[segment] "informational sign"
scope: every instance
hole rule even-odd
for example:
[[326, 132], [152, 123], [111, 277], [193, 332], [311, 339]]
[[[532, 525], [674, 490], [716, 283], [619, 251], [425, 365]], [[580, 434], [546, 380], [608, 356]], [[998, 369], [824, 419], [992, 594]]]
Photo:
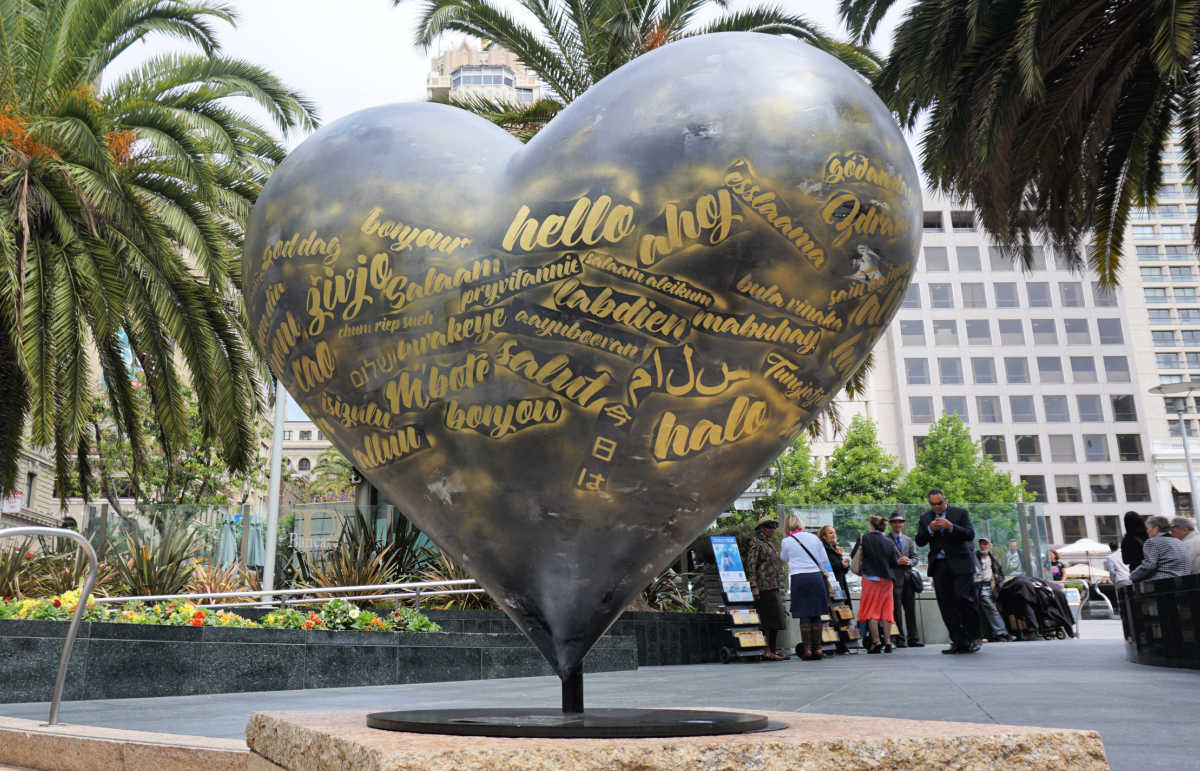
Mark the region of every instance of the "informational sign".
[[716, 562], [723, 589], [730, 603], [750, 603], [754, 601], [754, 597], [746, 577], [735, 537], [731, 536], [710, 536]]
[[765, 639], [761, 630], [755, 629], [750, 630], [740, 630], [733, 633], [734, 638], [736, 639], [740, 648], [748, 648], [765, 647]]
[[736, 608], [729, 611], [734, 624], [737, 625], [757, 625], [759, 622], [759, 617], [757, 611], [753, 609], [740, 608]]
[[799, 517], [807, 529], [814, 531], [825, 525], [833, 525], [833, 519], [834, 511], [833, 507], [794, 506], [779, 504], [777, 513], [781, 519], [788, 514], [794, 514]]
[[1081, 597], [1079, 589], [1075, 587], [1066, 587], [1064, 590], [1068, 604], [1071, 605], [1079, 605], [1081, 602]]
[[0, 513], [11, 514], [15, 514], [20, 513], [22, 507], [23, 495], [23, 491], [16, 491], [3, 498], [0, 507]]

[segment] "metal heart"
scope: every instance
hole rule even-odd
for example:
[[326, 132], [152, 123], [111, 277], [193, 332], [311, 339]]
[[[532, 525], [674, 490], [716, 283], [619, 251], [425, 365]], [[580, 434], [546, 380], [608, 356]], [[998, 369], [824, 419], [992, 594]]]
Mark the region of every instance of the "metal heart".
[[245, 250], [245, 295], [257, 342], [291, 394], [355, 466], [497, 599], [563, 677], [574, 673], [588, 649], [659, 570], [701, 532], [830, 400], [871, 349], [904, 297], [920, 239], [919, 181], [903, 136], [866, 82], [828, 55], [789, 39], [730, 32], [675, 43], [637, 59], [602, 81], [560, 114], [526, 146], [478, 116], [435, 104], [401, 104], [361, 111], [316, 132], [279, 166], [254, 207]]

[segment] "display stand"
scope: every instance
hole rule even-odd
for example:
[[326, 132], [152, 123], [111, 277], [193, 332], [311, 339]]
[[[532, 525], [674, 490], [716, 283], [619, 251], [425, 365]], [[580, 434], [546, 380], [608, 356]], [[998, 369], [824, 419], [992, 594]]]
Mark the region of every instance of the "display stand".
[[759, 625], [759, 619], [751, 589], [747, 580], [735, 538], [731, 536], [710, 536], [725, 600], [725, 609], [730, 618], [731, 625], [725, 628], [726, 637], [718, 655], [721, 662], [726, 663], [736, 659], [750, 658], [759, 659], [766, 650], [765, 637]]

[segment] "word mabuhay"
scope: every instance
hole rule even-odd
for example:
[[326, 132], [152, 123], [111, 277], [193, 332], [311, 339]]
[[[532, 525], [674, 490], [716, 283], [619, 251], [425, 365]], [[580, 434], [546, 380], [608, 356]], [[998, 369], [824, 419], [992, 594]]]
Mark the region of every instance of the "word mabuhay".
[[522, 345], [517, 340], [509, 339], [500, 344], [496, 357], [496, 363], [522, 378], [562, 396], [584, 408], [595, 405], [601, 406], [608, 400], [604, 393], [612, 380], [612, 375], [605, 371], [595, 371], [577, 363], [564, 354], [550, 355]]
[[401, 426], [395, 433], [368, 432], [364, 435], [361, 448], [352, 448], [355, 467], [362, 471], [374, 469], [409, 457], [418, 452], [429, 449], [432, 445], [429, 438], [421, 427], [416, 425]]
[[460, 308], [465, 309], [473, 305], [491, 306], [511, 296], [533, 288], [564, 279], [582, 272], [582, 265], [577, 253], [566, 253], [559, 259], [532, 269], [520, 267], [496, 280], [480, 284], [472, 283], [464, 286], [461, 293]]
[[750, 164], [744, 160], [739, 160], [728, 166], [723, 182], [743, 203], [767, 222], [775, 231], [789, 242], [816, 268], [822, 268], [826, 262], [825, 250], [819, 246], [808, 230], [790, 211], [786, 205], [774, 192], [764, 189], [758, 183]]
[[709, 449], [726, 445], [752, 437], [761, 431], [770, 416], [767, 401], [740, 395], [728, 408], [723, 421], [714, 421], [703, 417], [693, 425], [682, 423], [674, 412], [666, 410], [652, 431], [652, 457], [659, 462], [683, 459]]
[[573, 278], [561, 283], [552, 295], [556, 307], [573, 309], [593, 318], [604, 321], [611, 320], [642, 333], [666, 341], [682, 341], [689, 331], [687, 320], [672, 312], [660, 309], [654, 301], [642, 296], [615, 291], [608, 287], [599, 287], [585, 284]]
[[644, 339], [606, 327], [585, 319], [580, 319], [563, 312], [515, 300], [508, 307], [514, 323], [512, 329], [515, 334], [562, 340], [591, 347], [633, 361], [640, 361]]
[[820, 341], [822, 329], [814, 326], [795, 326], [790, 319], [755, 314], [724, 314], [701, 310], [692, 319], [693, 328], [714, 335], [752, 340], [760, 342], [783, 343], [792, 346], [798, 354], [807, 355], [813, 352]]
[[763, 305], [780, 309], [802, 320], [825, 327], [833, 331], [841, 331], [843, 323], [835, 312], [819, 309], [802, 299], [794, 297], [786, 298], [776, 284], [764, 285], [755, 282], [751, 273], [746, 273], [734, 284], [734, 291]]
[[798, 376], [801, 366], [781, 354], [773, 352], [767, 355], [763, 365], [765, 378], [779, 389], [785, 397], [805, 407], [813, 407], [826, 395], [825, 389]]
[[441, 399], [449, 394], [469, 390], [488, 378], [491, 371], [489, 353], [472, 351], [459, 363], [447, 365], [420, 366], [418, 371], [406, 370], [401, 372], [383, 387], [383, 396], [390, 413], [399, 414], [408, 411], [425, 409], [433, 400]]
[[460, 405], [457, 400], [450, 400], [445, 407], [444, 424], [449, 430], [456, 431], [471, 430], [494, 439], [500, 439], [527, 428], [556, 423], [563, 414], [561, 402], [555, 397], [514, 399], [503, 402]]
[[[685, 344], [679, 347], [660, 347], [655, 349], [644, 363], [632, 371], [627, 389], [630, 404], [636, 408], [639, 404], [641, 391], [650, 389], [650, 393], [664, 393], [672, 397], [713, 397], [723, 393], [734, 384], [749, 379], [749, 371], [739, 369], [730, 370], [725, 362], [696, 367], [696, 352], [691, 345]], [[716, 373], [707, 383], [705, 379], [706, 369]]]
[[643, 286], [684, 302], [706, 308], [713, 304], [714, 299], [711, 294], [680, 278], [651, 272], [624, 263], [609, 255], [596, 251], [589, 251], [583, 257], [583, 263], [589, 268], [609, 274], [623, 280]]

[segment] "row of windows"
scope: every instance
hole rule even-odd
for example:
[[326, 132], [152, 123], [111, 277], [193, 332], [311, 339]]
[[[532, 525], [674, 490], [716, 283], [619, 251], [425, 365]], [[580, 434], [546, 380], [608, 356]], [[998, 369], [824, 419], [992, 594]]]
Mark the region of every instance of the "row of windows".
[[[1087, 463], [1111, 462], [1109, 435], [1103, 434], [1084, 434], [1079, 437], [1082, 441], [1083, 453], [1077, 454], [1076, 434], [1052, 434], [1047, 436], [1046, 453], [1043, 454], [1041, 437], [1037, 435], [1018, 435], [1014, 436], [1015, 455], [1011, 456], [1018, 462], [1041, 463], [1044, 459], [1056, 463], [1076, 463], [1081, 459]], [[1118, 460], [1122, 462], [1135, 462], [1144, 460], [1141, 438], [1139, 434], [1115, 434], [1115, 440]], [[981, 450], [996, 463], [1008, 463], [1010, 458], [1007, 436], [999, 435], [985, 435], [980, 437]], [[925, 437], [916, 437], [915, 441], [918, 451], [923, 445]]]
[[[989, 308], [986, 284], [982, 282], [964, 282], [959, 285], [959, 304], [965, 308]], [[1014, 282], [997, 282], [992, 285], [993, 306], [997, 308], [1017, 308], [1021, 306], [1018, 294], [1018, 285]], [[930, 283], [926, 287], [931, 308], [956, 308], [953, 283]], [[1028, 282], [1024, 285], [1027, 299], [1026, 307], [1053, 307], [1051, 286], [1049, 282]], [[1061, 307], [1085, 307], [1084, 285], [1080, 282], [1058, 282], [1058, 291]], [[914, 283], [909, 286], [902, 303], [903, 308], [923, 308], [921, 284]], [[1096, 283], [1092, 283], [1094, 303], [1097, 307], [1114, 307], [1116, 303], [1116, 294], [1104, 290]]]
[[[301, 458], [297, 464], [297, 470], [304, 472], [311, 470], [311, 461], [307, 458]], [[286, 467], [291, 465], [291, 459], [285, 457], [283, 459], [283, 463]]]
[[1171, 225], [1131, 225], [1134, 240], [1176, 239], [1192, 238], [1192, 229], [1190, 225], [1175, 224]]
[[[1064, 515], [1059, 518], [1063, 538], [1055, 539], [1050, 524], [1050, 518], [1046, 516], [1047, 534], [1049, 542], [1072, 543], [1082, 538], [1089, 537], [1086, 525], [1086, 517], [1082, 515]], [[1096, 515], [1094, 532], [1097, 540], [1105, 544], [1118, 543], [1122, 536], [1121, 515]]]
[[1200, 347], [1200, 330], [1182, 330], [1177, 334], [1175, 330], [1151, 330], [1152, 340], [1155, 347], [1194, 346]]
[[1136, 253], [1139, 261], [1155, 261], [1164, 259], [1169, 261], [1182, 260], [1193, 260], [1193, 254], [1190, 245], [1176, 244], [1178, 245], [1167, 245], [1161, 248], [1157, 245], [1136, 245]]
[[1174, 219], [1185, 218], [1193, 221], [1197, 216], [1197, 204], [1168, 204], [1166, 205], [1158, 205], [1153, 213], [1147, 208], [1136, 207], [1131, 210], [1131, 218], [1134, 222], [1155, 219]]
[[[297, 441], [313, 441], [313, 436], [314, 432], [311, 430], [298, 430], [299, 437]], [[282, 439], [285, 441], [292, 441], [294, 433], [293, 430], [285, 429], [282, 433]], [[315, 441], [324, 441], [325, 437], [321, 431], [316, 431]]]
[[[1060, 503], [1078, 503], [1084, 501], [1079, 474], [1054, 474], [1051, 480], [1054, 486], [1054, 500]], [[1088, 474], [1087, 479], [1091, 503], [1117, 502], [1118, 498], [1113, 474]], [[1124, 491], [1124, 500], [1130, 502], [1150, 502], [1151, 498], [1148, 477], [1144, 474], [1123, 474], [1121, 478]], [[1046, 484], [1046, 477], [1042, 475], [1021, 475], [1020, 480], [1024, 482], [1028, 493], [1038, 502], [1052, 502]]]
[[1177, 323], [1183, 325], [1193, 325], [1200, 324], [1200, 308], [1180, 308], [1176, 309], [1148, 309], [1148, 318], [1152, 324], [1171, 323]]
[[1165, 287], [1145, 287], [1144, 292], [1145, 302], [1149, 304], [1164, 303], [1173, 301], [1194, 303], [1200, 300], [1196, 287], [1173, 287], [1170, 295]]
[[[1093, 343], [1088, 319], [1063, 319], [1063, 328], [1067, 345], [1089, 345]], [[1025, 345], [1024, 319], [997, 319], [1000, 345]], [[958, 320], [933, 320], [932, 325], [934, 344], [938, 346], [959, 346]], [[902, 346], [926, 346], [926, 322], [922, 320], [901, 320], [900, 331]], [[1032, 319], [1029, 325], [1036, 344], [1058, 344], [1057, 321], [1053, 319]], [[991, 325], [990, 320], [965, 320], [967, 345], [988, 345], [992, 344]], [[1120, 319], [1095, 319], [1099, 343], [1104, 345], [1124, 343]]]
[[[1005, 421], [999, 396], [975, 396], [976, 415], [979, 423], [1037, 423], [1038, 419], [1035, 395], [1009, 395], [1009, 420]], [[1072, 422], [1068, 395], [1042, 395], [1043, 423], [1068, 423]], [[1103, 397], [1095, 394], [1075, 396], [1077, 421], [1082, 422], [1104, 422]], [[1137, 417], [1133, 395], [1113, 395], [1109, 397], [1112, 422], [1137, 422]], [[915, 424], [934, 422], [934, 398], [930, 396], [909, 396], [911, 422]], [[967, 396], [947, 395], [942, 397], [942, 413], [958, 415], [965, 422], [970, 422]]]
[[504, 85], [512, 87], [515, 83], [513, 71], [507, 67], [499, 66], [464, 66], [452, 72], [452, 88], [458, 88], [462, 86], [481, 85]]
[[[1070, 356], [1069, 361], [1073, 383], [1091, 384], [1099, 382], [1095, 358], [1091, 356]], [[1039, 384], [1065, 383], [1062, 357], [1057, 356], [1036, 357]], [[1005, 382], [1011, 384], [1030, 384], [1032, 380], [1028, 357], [1003, 357]], [[965, 382], [962, 361], [959, 357], [938, 357], [937, 362], [939, 382], [944, 385], [959, 385]], [[998, 384], [994, 357], [970, 357], [970, 364], [973, 384]], [[931, 372], [928, 358], [905, 358], [905, 381], [910, 385], [931, 385]], [[1103, 360], [1107, 383], [1131, 383], [1130, 368], [1126, 356], [1104, 356]]]
[[[954, 268], [957, 272], [982, 272], [981, 250], [976, 246], [953, 246]], [[927, 272], [951, 272], [951, 253], [948, 246], [926, 246], [923, 250], [923, 269]], [[1010, 256], [998, 247], [988, 247], [988, 264], [992, 272], [1014, 272], [1023, 258]], [[1040, 246], [1033, 246], [1028, 269], [1032, 272], [1037, 272], [1054, 269], [1056, 260]], [[1057, 261], [1062, 269], [1071, 269], [1070, 261], [1060, 255]]]
[[[949, 211], [951, 226], [955, 232], [970, 232], [975, 230], [975, 217], [973, 211], [960, 211]], [[924, 211], [923, 216], [923, 229], [927, 232], [944, 232], [944, 217], [942, 211]]]
[[1168, 268], [1166, 273], [1162, 267], [1140, 267], [1141, 280], [1145, 283], [1184, 282], [1194, 282], [1199, 279], [1192, 265], [1185, 266], [1173, 266]]

